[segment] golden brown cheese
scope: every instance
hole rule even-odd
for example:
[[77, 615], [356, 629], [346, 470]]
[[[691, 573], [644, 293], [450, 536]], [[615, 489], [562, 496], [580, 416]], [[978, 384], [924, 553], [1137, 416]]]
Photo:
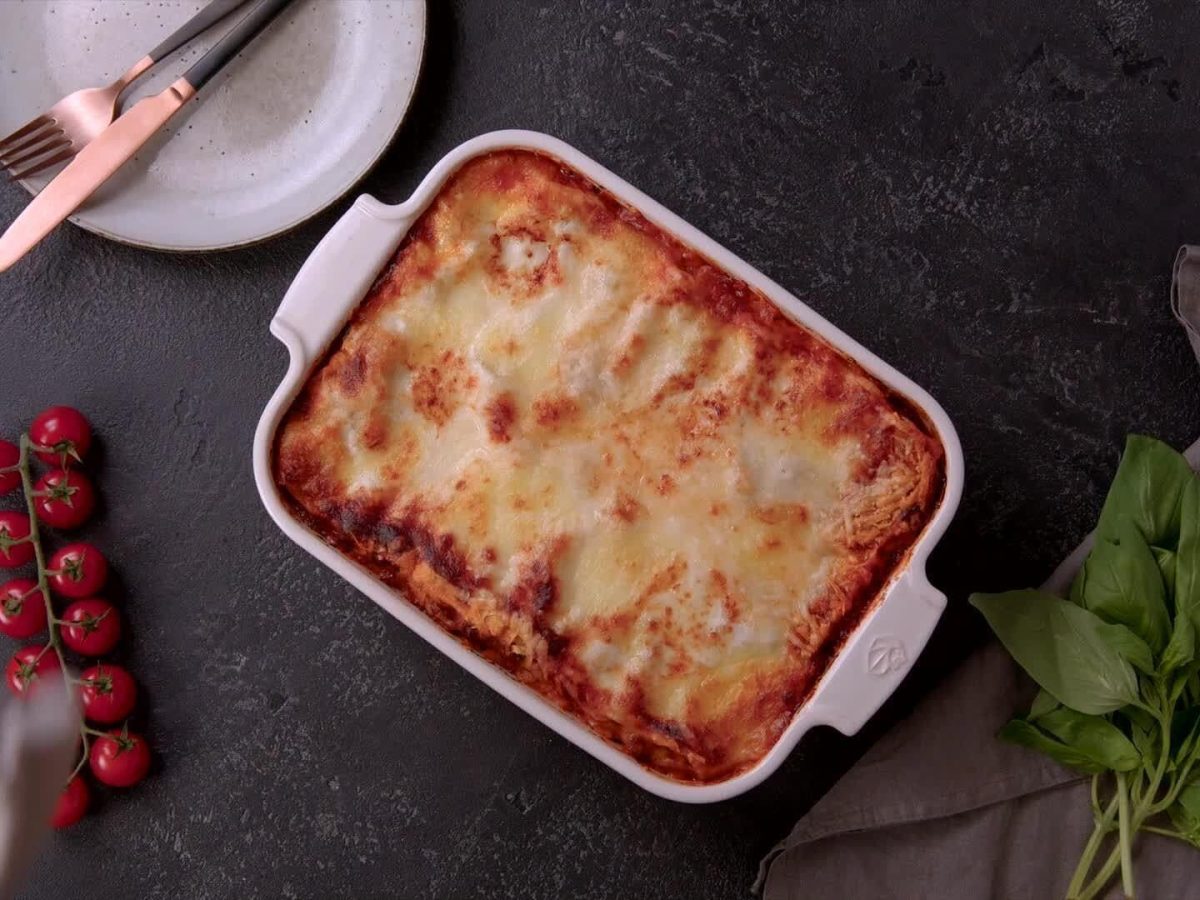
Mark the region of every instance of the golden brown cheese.
[[930, 518], [942, 487], [942, 449], [910, 406], [821, 339], [783, 316], [769, 301], [559, 162], [533, 152], [505, 150], [472, 160], [450, 179], [302, 389], [276, 435], [275, 474], [284, 499], [317, 534], [394, 587], [463, 643], [503, 668], [655, 772], [686, 782], [721, 781], [754, 765], [771, 747], [811, 691], [849, 629], [870, 606]]

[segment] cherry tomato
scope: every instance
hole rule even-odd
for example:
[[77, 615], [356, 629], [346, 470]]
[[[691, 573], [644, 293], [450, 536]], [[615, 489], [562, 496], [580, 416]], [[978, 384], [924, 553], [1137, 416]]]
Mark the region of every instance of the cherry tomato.
[[68, 607], [62, 617], [64, 624], [60, 625], [60, 632], [64, 643], [72, 650], [82, 655], [95, 657], [107, 654], [116, 646], [121, 634], [120, 618], [113, 604], [100, 598], [94, 597], [76, 601]]
[[115, 787], [130, 787], [141, 781], [149, 771], [151, 760], [149, 748], [143, 737], [131, 732], [114, 730], [92, 742], [89, 759], [91, 769], [96, 778], [103, 783]]
[[30, 534], [30, 521], [27, 514], [11, 510], [2, 510], [0, 514], [0, 568], [15, 568], [29, 563], [34, 558], [34, 547], [31, 541], [22, 541]]
[[35, 485], [35, 492], [42, 495], [35, 498], [35, 510], [40, 520], [52, 527], [65, 530], [77, 528], [87, 520], [94, 510], [96, 501], [95, 491], [89, 478], [77, 469], [52, 471], [41, 477]]
[[10, 691], [19, 698], [36, 689], [38, 683], [49, 677], [61, 674], [61, 666], [57, 655], [50, 647], [28, 646], [16, 651], [6, 667], [6, 681]]
[[74, 408], [63, 406], [53, 406], [40, 413], [34, 420], [30, 428], [30, 437], [34, 444], [47, 449], [37, 451], [37, 456], [47, 464], [68, 467], [74, 462], [79, 462], [86, 454], [91, 444], [91, 428], [86, 418]]
[[0, 587], [0, 632], [11, 637], [21, 639], [29, 637], [42, 631], [46, 625], [45, 603], [35, 581], [27, 578], [19, 578], [8, 581]]
[[[0, 439], [0, 470], [8, 469], [15, 466], [19, 463], [20, 453], [18, 446], [7, 441]], [[14, 468], [10, 471], [0, 471], [0, 496], [17, 488], [21, 484], [20, 472]]]
[[80, 542], [65, 546], [54, 553], [49, 561], [47, 574], [51, 588], [62, 596], [70, 598], [81, 598], [98, 593], [106, 582], [108, 575], [108, 563], [99, 550], [89, 543]]
[[90, 791], [84, 778], [78, 774], [70, 779], [58, 799], [50, 821], [52, 827], [59, 830], [67, 828], [77, 823], [87, 813], [90, 803]]
[[86, 719], [102, 724], [115, 724], [127, 718], [132, 712], [136, 703], [137, 689], [134, 680], [127, 670], [122, 667], [104, 663], [86, 669], [81, 675], [81, 687], [80, 694]]

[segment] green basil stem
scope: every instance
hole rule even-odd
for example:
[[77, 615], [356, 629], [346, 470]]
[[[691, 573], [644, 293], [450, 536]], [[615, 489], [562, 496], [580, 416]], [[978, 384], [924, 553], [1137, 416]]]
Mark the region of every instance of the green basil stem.
[[1129, 790], [1124, 772], [1116, 775], [1119, 806], [1119, 843], [1122, 884], [1127, 900], [1133, 900], [1135, 894], [1133, 878], [1129, 798]]
[[1139, 805], [1135, 818], [1140, 822], [1164, 810], [1174, 802], [1175, 796], [1186, 782], [1187, 770], [1179, 772], [1177, 777], [1161, 806], [1154, 801], [1170, 758], [1170, 745], [1171, 741], [1170, 726], [1172, 708], [1173, 704], [1168, 704], [1163, 711], [1156, 714], [1160, 727], [1162, 747], [1159, 761], [1154, 774], [1143, 795], [1145, 802]]
[[1169, 807], [1173, 805], [1181, 792], [1192, 780], [1192, 773], [1196, 763], [1200, 760], [1200, 742], [1175, 774], [1171, 786], [1164, 797], [1156, 803], [1152, 803], [1148, 808], [1144, 818], [1148, 818], [1166, 811]]
[[1079, 896], [1094, 862], [1097, 852], [1107, 833], [1111, 830], [1112, 820], [1118, 809], [1118, 798], [1113, 797], [1104, 811], [1102, 817], [1098, 819], [1091, 836], [1083, 851], [1067, 890], [1067, 897], [1073, 899]]
[[1148, 808], [1145, 819], [1166, 811], [1175, 802], [1182, 790], [1189, 783], [1192, 768], [1190, 764], [1179, 773], [1166, 795], [1158, 802], [1153, 804]]
[[1151, 833], [1181, 841], [1191, 847], [1193, 846], [1186, 837], [1175, 830], [1148, 825], [1143, 825], [1140, 830], [1146, 832]]
[[1095, 878], [1077, 895], [1072, 897], [1072, 900], [1095, 900], [1106, 888], [1110, 880], [1120, 864], [1121, 857], [1120, 848], [1116, 847], [1112, 851], [1105, 863]]
[[[1081, 859], [1068, 891], [1070, 900], [1092, 900], [1101, 894], [1120, 865], [1122, 869], [1123, 887], [1127, 897], [1133, 898], [1131, 847], [1132, 834], [1140, 830], [1150, 830], [1150, 826], [1143, 825], [1148, 819], [1169, 807], [1188, 780], [1189, 771], [1180, 772], [1165, 796], [1155, 803], [1155, 798], [1170, 759], [1170, 700], [1162, 691], [1157, 699], [1166, 706], [1154, 711], [1160, 726], [1162, 746], [1158, 763], [1148, 785], [1135, 804], [1133, 810], [1129, 809], [1128, 787], [1122, 773], [1118, 773], [1117, 797], [1111, 801], [1103, 819], [1096, 827]], [[1112, 814], [1115, 803], [1120, 814], [1118, 846], [1114, 848], [1096, 876], [1090, 881], [1085, 881], [1103, 837], [1112, 827]]]

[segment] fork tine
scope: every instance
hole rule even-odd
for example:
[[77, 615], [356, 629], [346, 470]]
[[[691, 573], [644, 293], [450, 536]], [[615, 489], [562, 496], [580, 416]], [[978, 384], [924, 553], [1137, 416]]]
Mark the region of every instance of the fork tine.
[[41, 157], [48, 153], [62, 150], [64, 148], [70, 148], [71, 142], [64, 137], [59, 138], [17, 158], [1, 162], [4, 167], [12, 170]]
[[74, 157], [75, 151], [69, 146], [63, 150], [49, 158], [35, 163], [29, 167], [10, 176], [11, 181], [21, 181], [31, 177], [51, 167]]
[[52, 122], [52, 121], [47, 115], [42, 115], [35, 118], [25, 125], [8, 135], [0, 139], [0, 151], [7, 145], [18, 140]]
[[0, 165], [11, 164], [8, 160], [13, 160], [16, 156], [26, 153], [32, 148], [38, 145], [62, 136], [64, 131], [61, 127], [51, 129], [42, 129], [26, 139], [4, 150], [0, 150]]

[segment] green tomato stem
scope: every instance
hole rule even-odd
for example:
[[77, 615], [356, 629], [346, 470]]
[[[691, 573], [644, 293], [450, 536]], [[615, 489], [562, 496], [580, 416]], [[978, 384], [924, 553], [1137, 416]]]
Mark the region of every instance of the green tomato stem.
[[[37, 580], [46, 610], [48, 623], [56, 622], [56, 618], [48, 583], [46, 562], [41, 542], [39, 524], [33, 499], [34, 493], [29, 461], [29, 452], [32, 445], [27, 435], [22, 435], [20, 439], [20, 455], [18, 465], [30, 523], [30, 531], [28, 539], [33, 545], [37, 567]], [[49, 627], [49, 643], [57, 654], [65, 677], [67, 670], [66, 660], [56, 629]]]
[[[49, 642], [47, 646], [52, 648], [58, 657], [65, 689], [70, 695], [71, 685], [67, 662], [58, 631], [54, 626], [56, 617], [48, 582], [48, 572], [40, 535], [39, 524], [34, 501], [34, 489], [29, 457], [30, 451], [36, 448], [27, 434], [22, 434], [19, 443], [19, 460], [17, 464], [30, 523], [30, 533], [28, 539], [33, 544], [37, 570], [37, 587], [41, 594], [45, 607], [48, 626]], [[85, 735], [83, 756], [76, 770], [76, 774], [87, 757], [87, 743]], [[80, 723], [81, 729], [86, 728], [81, 718]]]
[[80, 759], [68, 779], [68, 782], [80, 773], [88, 761], [90, 753], [90, 741], [88, 733], [81, 723], [80, 733], [82, 741], [82, 751]]

